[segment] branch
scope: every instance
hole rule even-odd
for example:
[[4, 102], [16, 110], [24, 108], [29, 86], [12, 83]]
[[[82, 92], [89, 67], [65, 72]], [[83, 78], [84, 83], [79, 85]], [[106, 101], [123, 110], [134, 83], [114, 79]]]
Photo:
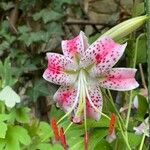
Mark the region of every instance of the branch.
[[113, 24], [109, 23], [111, 24], [97, 22], [93, 21], [85, 20], [69, 20], [64, 23], [67, 25], [100, 25], [108, 27], [111, 27], [115, 25], [116, 24]]

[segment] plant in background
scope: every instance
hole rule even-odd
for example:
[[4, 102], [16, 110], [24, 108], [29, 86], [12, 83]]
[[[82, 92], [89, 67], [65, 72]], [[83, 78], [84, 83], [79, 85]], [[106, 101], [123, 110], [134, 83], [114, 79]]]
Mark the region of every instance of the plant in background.
[[[0, 75], [2, 81], [0, 86], [2, 90], [0, 92], [0, 150], [25, 150], [23, 149], [31, 150], [35, 150], [39, 149], [44, 150], [52, 149], [52, 146], [52, 145], [48, 143], [50, 142], [50, 138], [53, 136], [51, 128], [49, 124], [45, 122], [41, 121], [38, 121], [35, 117], [30, 120], [31, 118], [30, 109], [22, 104], [21, 98], [20, 97], [9, 85], [13, 86], [15, 79], [11, 73], [13, 69], [12, 68], [8, 58], [4, 61], [4, 65], [0, 60], [0, 66], [1, 70]], [[58, 149], [61, 147], [59, 145], [54, 145], [53, 150]]]
[[48, 63], [48, 67], [43, 74], [43, 78], [50, 82], [61, 85], [61, 86], [55, 94], [54, 99], [58, 105], [67, 113], [58, 121], [58, 123], [66, 117], [70, 115], [73, 123], [80, 123], [84, 120], [85, 129], [85, 133], [86, 139], [88, 138], [86, 118], [90, 117], [96, 120], [99, 120], [102, 110], [103, 101], [101, 92], [99, 87], [116, 90], [123, 91], [131, 90], [137, 88], [138, 84], [135, 79], [136, 69], [128, 68], [112, 68], [118, 61], [123, 54], [127, 44], [120, 45], [120, 44], [114, 42], [111, 38], [107, 37], [103, 37], [98, 39], [94, 43], [89, 46], [87, 38], [81, 30], [79, 35], [73, 39], [69, 40], [62, 41], [62, 48], [64, 55], [53, 53], [47, 53]]

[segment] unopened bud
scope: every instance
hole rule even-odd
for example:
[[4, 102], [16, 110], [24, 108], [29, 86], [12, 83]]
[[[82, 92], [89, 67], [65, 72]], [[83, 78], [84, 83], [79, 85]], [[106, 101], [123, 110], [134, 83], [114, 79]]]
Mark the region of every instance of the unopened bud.
[[117, 40], [121, 38], [126, 36], [127, 35], [131, 33], [137, 29], [145, 23], [145, 22], [148, 18], [148, 16], [146, 15], [142, 16], [136, 17], [135, 18], [129, 19], [115, 26], [103, 34], [101, 37], [106, 36], [108, 36], [115, 40]]

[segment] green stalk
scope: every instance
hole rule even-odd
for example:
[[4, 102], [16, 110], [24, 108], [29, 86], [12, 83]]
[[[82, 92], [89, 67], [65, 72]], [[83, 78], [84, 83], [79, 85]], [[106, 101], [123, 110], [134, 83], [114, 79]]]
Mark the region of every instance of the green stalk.
[[118, 119], [118, 122], [117, 122], [121, 132], [123, 138], [125, 142], [128, 149], [129, 150], [131, 150], [131, 148], [126, 137], [124, 133], [124, 128], [123, 130], [124, 126], [124, 122], [117, 109], [113, 101], [113, 99], [111, 93], [109, 89], [107, 89], [108, 95], [107, 97], [107, 95], [104, 91], [104, 93], [106, 97], [110, 102], [114, 109], [118, 117], [117, 121]]
[[124, 125], [124, 122], [117, 109], [113, 101], [113, 99], [111, 93], [109, 89], [107, 89], [107, 90], [109, 97], [108, 99], [113, 107], [116, 113], [120, 120], [122, 125]]
[[[147, 57], [148, 71], [148, 91], [150, 91], [150, 19], [148, 19], [147, 24]], [[145, 0], [146, 4], [145, 2], [146, 6], [146, 12], [149, 18], [150, 14], [150, 0]], [[150, 101], [150, 92], [148, 92], [148, 98]]]
[[141, 143], [139, 149], [140, 150], [144, 149], [143, 148], [144, 143], [145, 139], [146, 135], [145, 137], [146, 133], [147, 132], [144, 132]]
[[[128, 136], [127, 133], [128, 127], [130, 116], [132, 104], [132, 101], [133, 93], [131, 89], [129, 99], [129, 103], [127, 115], [126, 123], [125, 128], [126, 126], [126, 138]], [[133, 62], [133, 68], [137, 67], [136, 66], [137, 52], [139, 39], [145, 34], [141, 34], [141, 36], [140, 34], [136, 40], [135, 50]]]

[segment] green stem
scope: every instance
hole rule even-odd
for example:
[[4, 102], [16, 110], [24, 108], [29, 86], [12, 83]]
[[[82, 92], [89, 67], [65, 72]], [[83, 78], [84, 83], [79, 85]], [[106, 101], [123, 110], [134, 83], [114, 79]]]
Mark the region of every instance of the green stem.
[[[150, 19], [148, 19], [147, 24], [147, 60], [148, 68], [147, 66], [148, 70], [148, 91], [150, 91]], [[150, 16], [150, 0], [145, 0], [146, 4], [145, 2], [146, 6], [146, 12], [149, 18]], [[148, 92], [148, 98], [150, 101], [150, 92]]]
[[118, 120], [118, 124], [121, 131], [121, 133], [125, 142], [128, 149], [129, 150], [131, 150], [131, 148], [129, 144], [128, 140], [125, 135], [122, 128], [121, 124]]
[[105, 95], [108, 100], [109, 100], [115, 111], [118, 117], [117, 121], [118, 119], [118, 122], [117, 122], [121, 132], [123, 138], [125, 142], [128, 149], [129, 150], [131, 150], [131, 148], [126, 137], [124, 133], [124, 128], [123, 130], [124, 124], [124, 122], [117, 109], [116, 108], [115, 104], [114, 104], [112, 96], [110, 90], [107, 89], [109, 97], [108, 97], [105, 92]]
[[[126, 130], [126, 136], [128, 139], [128, 133], [127, 135], [129, 121], [131, 112], [132, 104], [132, 100], [133, 94], [132, 90], [130, 91], [129, 102], [128, 109], [126, 121], [126, 126], [125, 124]], [[139, 40], [144, 34], [140, 34], [136, 40], [135, 50], [133, 62], [133, 68], [137, 67], [136, 66], [137, 53]]]
[[122, 125], [124, 125], [124, 122], [117, 109], [114, 103], [111, 93], [109, 89], [107, 89], [107, 90], [109, 97], [108, 99], [113, 107], [116, 113], [120, 120]]
[[145, 138], [146, 136], [145, 137], [146, 133], [147, 132], [144, 132], [141, 143], [139, 149], [140, 150], [142, 150], [144, 143]]

